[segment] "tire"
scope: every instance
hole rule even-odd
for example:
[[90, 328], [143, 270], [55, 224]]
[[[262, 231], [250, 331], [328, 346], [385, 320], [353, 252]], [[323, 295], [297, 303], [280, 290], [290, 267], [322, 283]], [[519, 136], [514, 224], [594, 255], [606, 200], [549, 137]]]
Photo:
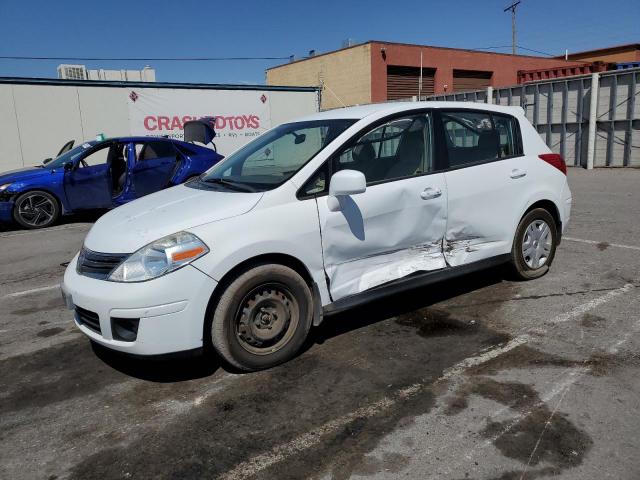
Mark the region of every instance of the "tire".
[[44, 191], [34, 190], [22, 194], [18, 196], [15, 202], [13, 210], [13, 218], [22, 227], [28, 229], [36, 229], [49, 227], [57, 221], [60, 215], [60, 205], [57, 199], [49, 193]]
[[312, 323], [313, 315], [313, 300], [311, 290], [305, 280], [295, 271], [283, 265], [273, 264], [258, 265], [241, 274], [229, 284], [220, 297], [213, 313], [210, 331], [212, 345], [218, 354], [233, 367], [243, 371], [255, 371], [269, 368], [289, 360], [300, 350], [306, 339]]
[[[520, 221], [513, 241], [511, 264], [514, 275], [521, 280], [529, 280], [539, 278], [547, 273], [553, 261], [558, 241], [557, 225], [552, 215], [546, 209], [538, 208], [527, 213]], [[536, 235], [542, 236], [536, 239]], [[548, 230], [544, 229], [545, 224]]]

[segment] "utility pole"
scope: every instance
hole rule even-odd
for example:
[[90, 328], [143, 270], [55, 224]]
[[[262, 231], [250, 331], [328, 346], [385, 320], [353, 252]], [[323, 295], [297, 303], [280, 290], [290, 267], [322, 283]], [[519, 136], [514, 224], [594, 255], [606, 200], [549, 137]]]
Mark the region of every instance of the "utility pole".
[[519, 1], [515, 1], [504, 9], [503, 12], [511, 11], [512, 17], [512, 54], [515, 55], [516, 53], [516, 8], [521, 2], [521, 0], [517, 0]]

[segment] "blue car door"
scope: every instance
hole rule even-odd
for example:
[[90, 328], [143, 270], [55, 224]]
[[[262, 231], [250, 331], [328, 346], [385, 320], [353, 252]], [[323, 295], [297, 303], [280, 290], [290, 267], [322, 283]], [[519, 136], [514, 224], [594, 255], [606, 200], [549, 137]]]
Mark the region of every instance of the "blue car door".
[[64, 178], [64, 189], [70, 206], [72, 210], [107, 208], [112, 206], [112, 195], [111, 161], [117, 145], [109, 142], [93, 148], [76, 160], [71, 168], [65, 169]]
[[165, 140], [159, 140], [155, 139], [145, 142], [136, 144], [135, 153], [136, 151], [135, 164], [131, 171], [132, 184], [136, 197], [144, 196], [162, 189], [169, 185], [169, 183], [176, 169], [178, 160], [182, 158], [174, 147], [172, 142]]

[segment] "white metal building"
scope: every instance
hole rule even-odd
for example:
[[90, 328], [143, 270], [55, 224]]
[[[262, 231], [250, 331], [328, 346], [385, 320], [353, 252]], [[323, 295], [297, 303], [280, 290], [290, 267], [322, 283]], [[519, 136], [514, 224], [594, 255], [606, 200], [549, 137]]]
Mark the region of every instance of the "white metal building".
[[123, 136], [167, 136], [180, 139], [183, 135], [182, 126], [185, 121], [206, 116], [215, 117], [217, 137], [214, 141], [220, 154], [227, 155], [263, 132], [282, 123], [318, 111], [318, 89], [311, 87], [283, 87], [259, 85], [232, 85], [96, 81], [13, 78], [0, 78], [0, 172], [41, 163], [46, 158], [55, 156], [63, 144], [72, 139], [78, 143], [102, 133], [108, 137]]

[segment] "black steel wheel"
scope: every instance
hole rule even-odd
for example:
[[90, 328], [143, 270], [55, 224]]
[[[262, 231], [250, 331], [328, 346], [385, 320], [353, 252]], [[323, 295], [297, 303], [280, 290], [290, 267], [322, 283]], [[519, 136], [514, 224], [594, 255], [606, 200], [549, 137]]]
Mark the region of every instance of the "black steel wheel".
[[283, 265], [268, 264], [254, 267], [241, 274], [229, 284], [218, 300], [210, 325], [210, 339], [215, 349], [221, 357], [234, 367], [246, 371], [253, 371], [268, 368], [289, 360], [299, 351], [306, 338], [312, 323], [313, 303], [311, 290], [305, 280], [294, 270]]

